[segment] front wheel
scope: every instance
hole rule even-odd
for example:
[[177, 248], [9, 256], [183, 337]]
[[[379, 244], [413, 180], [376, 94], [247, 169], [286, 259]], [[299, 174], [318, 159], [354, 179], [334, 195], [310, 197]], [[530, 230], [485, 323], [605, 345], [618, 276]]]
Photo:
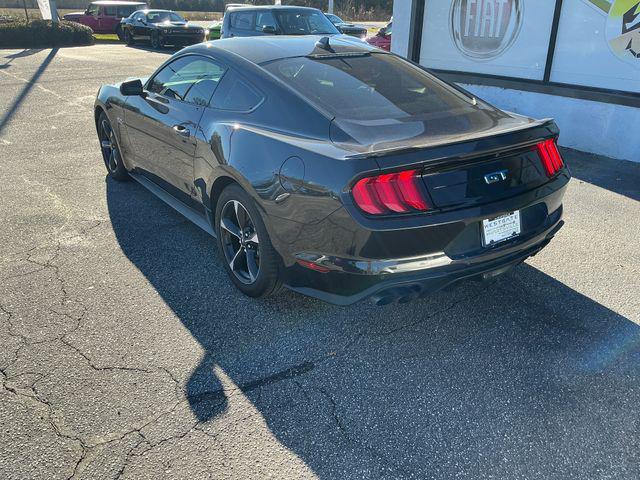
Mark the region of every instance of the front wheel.
[[151, 35], [151, 47], [154, 49], [161, 49], [163, 46], [158, 33], [157, 31], [153, 31]]
[[98, 118], [98, 134], [100, 142], [103, 159], [108, 172], [109, 176], [118, 181], [128, 180], [129, 176], [122, 159], [114, 132], [108, 118], [103, 111]]
[[124, 34], [122, 27], [120, 25], [116, 28], [116, 32], [115, 32], [118, 37], [118, 39], [121, 41], [125, 41]]
[[251, 297], [264, 297], [275, 294], [281, 289], [280, 270], [280, 259], [271, 242], [262, 218], [250, 196], [238, 184], [233, 184], [224, 189], [219, 198], [216, 210], [216, 230], [218, 245], [224, 259], [226, 271], [237, 288], [243, 293]]
[[134, 45], [135, 42], [133, 36], [130, 31], [129, 29], [125, 29], [123, 34], [125, 43], [130, 46], [133, 45]]

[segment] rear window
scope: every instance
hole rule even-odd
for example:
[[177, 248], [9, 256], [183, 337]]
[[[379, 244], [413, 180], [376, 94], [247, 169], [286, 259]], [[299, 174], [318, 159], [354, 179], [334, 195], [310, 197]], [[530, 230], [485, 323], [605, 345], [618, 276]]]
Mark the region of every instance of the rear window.
[[240, 12], [231, 14], [230, 23], [231, 27], [236, 29], [245, 30], [249, 30], [253, 29], [253, 21], [255, 14], [254, 12]]
[[327, 17], [320, 10], [308, 10], [276, 9], [274, 11], [283, 34], [290, 35], [327, 34], [338, 34], [340, 33]]
[[268, 70], [312, 102], [339, 118], [358, 120], [370, 120], [421, 116], [446, 111], [471, 109], [471, 99], [455, 89], [436, 79], [404, 60], [390, 54], [368, 54], [359, 56], [303, 57], [282, 59], [263, 65]]

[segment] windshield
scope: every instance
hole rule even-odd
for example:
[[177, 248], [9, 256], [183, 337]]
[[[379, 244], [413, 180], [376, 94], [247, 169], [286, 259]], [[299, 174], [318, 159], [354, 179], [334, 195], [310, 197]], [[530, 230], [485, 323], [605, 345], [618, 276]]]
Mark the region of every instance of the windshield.
[[341, 33], [336, 28], [322, 12], [310, 10], [283, 10], [273, 9], [281, 29], [281, 33], [287, 35], [329, 34], [337, 34]]
[[174, 12], [149, 12], [147, 15], [147, 21], [150, 23], [180, 22], [185, 22], [185, 20], [179, 15]]
[[331, 14], [326, 14], [326, 15], [333, 24], [339, 24], [344, 23], [338, 16]]
[[406, 61], [392, 55], [375, 53], [356, 56], [304, 57], [281, 59], [264, 65], [264, 67], [312, 102], [339, 118], [357, 120], [400, 119], [415, 116], [437, 116], [437, 113], [472, 109], [472, 100], [457, 90], [440, 81]]

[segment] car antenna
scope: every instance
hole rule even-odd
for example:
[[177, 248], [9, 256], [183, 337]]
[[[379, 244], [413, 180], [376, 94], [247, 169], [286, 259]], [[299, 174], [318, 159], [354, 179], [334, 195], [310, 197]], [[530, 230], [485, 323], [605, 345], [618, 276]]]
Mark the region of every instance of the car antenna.
[[316, 46], [330, 52], [334, 52], [334, 51], [330, 45], [328, 36], [326, 36], [321, 38], [316, 42]]

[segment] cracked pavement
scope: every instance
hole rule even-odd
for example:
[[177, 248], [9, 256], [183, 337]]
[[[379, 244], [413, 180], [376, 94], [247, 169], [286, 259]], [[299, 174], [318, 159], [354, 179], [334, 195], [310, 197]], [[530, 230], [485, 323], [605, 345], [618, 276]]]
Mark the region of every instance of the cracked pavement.
[[92, 121], [93, 98], [100, 84], [150, 74], [167, 55], [114, 44], [54, 50], [0, 50], [0, 355], [0, 479], [311, 478], [638, 478], [640, 474], [640, 165], [569, 151], [563, 153], [574, 175], [566, 197], [566, 225], [544, 252], [489, 284], [470, 283], [409, 304], [381, 308], [364, 303], [343, 309], [287, 292], [265, 301], [245, 298], [228, 282], [213, 240], [133, 182], [121, 184], [106, 180]]

